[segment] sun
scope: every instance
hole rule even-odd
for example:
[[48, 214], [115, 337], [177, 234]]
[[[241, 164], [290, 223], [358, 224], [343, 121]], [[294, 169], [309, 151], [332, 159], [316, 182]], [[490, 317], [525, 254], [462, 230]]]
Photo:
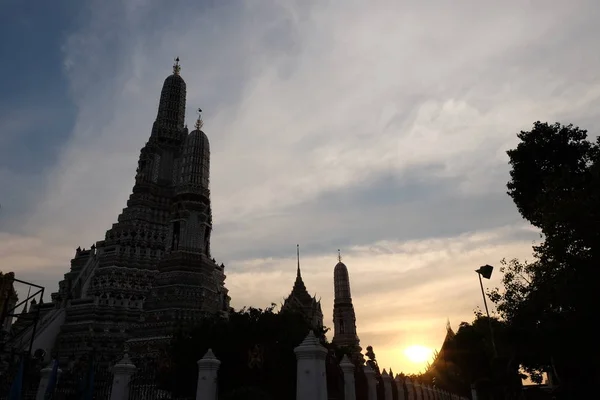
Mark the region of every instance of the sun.
[[429, 361], [432, 356], [433, 352], [430, 348], [420, 345], [413, 345], [406, 348], [405, 347], [404, 354], [411, 362], [421, 364]]

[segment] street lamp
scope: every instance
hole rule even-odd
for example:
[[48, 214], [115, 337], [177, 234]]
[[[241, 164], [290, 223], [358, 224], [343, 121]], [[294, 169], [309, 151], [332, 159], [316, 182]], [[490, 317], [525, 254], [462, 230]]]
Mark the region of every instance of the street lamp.
[[492, 345], [495, 358], [498, 356], [495, 342], [492, 324], [488, 308], [485, 294], [482, 281], [482, 277], [488, 279], [490, 279], [493, 270], [493, 266], [489, 265], [485, 265], [474, 271], [478, 274], [482, 294], [485, 308], [488, 319]]

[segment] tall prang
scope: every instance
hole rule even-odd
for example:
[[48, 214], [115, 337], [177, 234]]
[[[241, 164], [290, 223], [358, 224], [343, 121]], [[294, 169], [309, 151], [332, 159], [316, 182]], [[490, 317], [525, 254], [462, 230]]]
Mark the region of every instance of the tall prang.
[[125, 342], [139, 336], [142, 330], [166, 337], [184, 321], [190, 325], [202, 315], [228, 310], [229, 298], [225, 284], [224, 264], [216, 264], [210, 253], [210, 237], [212, 229], [212, 218], [209, 185], [209, 171], [210, 155], [208, 137], [200, 130], [202, 123], [199, 117], [195, 130], [189, 134], [185, 125], [186, 85], [180, 74], [181, 67], [177, 58], [172, 73], [165, 79], [161, 92], [157, 115], [153, 124], [149, 140], [141, 150], [132, 192], [125, 207], [105, 236], [88, 250], [78, 248], [72, 261], [70, 270], [59, 284], [59, 291], [52, 294], [52, 303], [45, 304], [35, 341], [49, 353], [56, 352], [62, 360], [75, 358], [88, 353], [93, 346], [107, 358], [121, 356]]
[[[229, 307], [229, 298], [225, 283], [224, 265], [216, 263], [210, 252], [210, 237], [212, 230], [212, 216], [209, 185], [210, 157], [209, 139], [202, 130], [203, 122], [199, 114], [194, 130], [185, 138], [180, 156], [177, 161], [165, 254], [158, 264], [158, 271], [145, 309], [144, 320], [140, 325], [138, 337], [128, 342], [132, 348], [148, 348], [148, 342], [161, 343], [168, 342], [175, 333], [192, 326], [204, 316], [221, 312], [227, 312]], [[160, 346], [153, 346], [156, 352]]]
[[351, 350], [352, 360], [361, 364], [364, 360], [361, 351], [360, 342], [357, 334], [356, 325], [356, 318], [351, 296], [349, 275], [346, 265], [342, 262], [341, 255], [338, 249], [338, 262], [334, 268], [334, 304], [333, 311], [334, 333], [332, 343], [339, 347], [345, 347]]

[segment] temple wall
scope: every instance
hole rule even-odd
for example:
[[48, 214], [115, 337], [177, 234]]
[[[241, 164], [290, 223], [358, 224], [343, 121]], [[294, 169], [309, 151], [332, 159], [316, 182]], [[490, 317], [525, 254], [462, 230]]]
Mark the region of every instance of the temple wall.
[[[51, 311], [52, 315], [50, 315], [39, 324], [33, 344], [32, 351], [33, 352], [40, 348], [45, 350], [46, 354], [46, 361], [50, 360], [51, 354], [58, 335], [60, 333], [61, 327], [65, 323], [66, 312], [64, 308]], [[45, 320], [47, 324], [44, 324]]]

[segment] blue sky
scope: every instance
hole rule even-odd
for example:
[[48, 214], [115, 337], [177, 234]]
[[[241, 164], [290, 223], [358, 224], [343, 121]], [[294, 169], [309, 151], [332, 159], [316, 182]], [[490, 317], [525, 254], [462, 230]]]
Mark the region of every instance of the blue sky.
[[[474, 269], [483, 263], [497, 265], [502, 258], [528, 258], [538, 234], [522, 221], [505, 190], [508, 174], [506, 151], [517, 144], [516, 134], [537, 120], [571, 122], [596, 134], [600, 127], [600, 54], [597, 50], [599, 9], [596, 1], [437, 1], [279, 1], [275, 0], [179, 1], [138, 0], [25, 2], [0, 0], [0, 266], [53, 291], [78, 246], [87, 247], [101, 238], [123, 208], [132, 187], [139, 150], [149, 136], [163, 80], [170, 73], [173, 59], [179, 55], [188, 90], [186, 122], [192, 126], [198, 106], [204, 110], [205, 130], [211, 142], [211, 185], [214, 215], [213, 254], [225, 264], [234, 306], [278, 303], [291, 290], [295, 274], [295, 244], [300, 243], [303, 275], [309, 291], [322, 297], [326, 323], [331, 317], [332, 275], [339, 247], [349, 268], [362, 345], [373, 345], [381, 363], [409, 373], [422, 368], [402, 358], [402, 348], [416, 344], [439, 348], [447, 317], [455, 325], [469, 319], [481, 300]], [[499, 273], [488, 284], [498, 284]]]
[[[0, 65], [0, 94], [0, 168], [3, 186], [1, 203], [5, 210], [2, 215], [3, 223], [13, 222], [12, 229], [18, 229], [18, 221], [26, 212], [32, 198], [25, 195], [42, 189], [43, 181], [35, 178], [55, 163], [61, 145], [68, 139], [76, 114], [76, 106], [69, 97], [67, 78], [64, 74], [61, 47], [70, 30], [74, 29], [78, 10], [76, 1], [24, 3], [19, 1], [2, 1], [0, 17], [0, 56], [3, 61]], [[10, 179], [14, 181], [22, 179], [31, 179], [31, 185], [11, 185], [8, 191], [3, 179]]]

